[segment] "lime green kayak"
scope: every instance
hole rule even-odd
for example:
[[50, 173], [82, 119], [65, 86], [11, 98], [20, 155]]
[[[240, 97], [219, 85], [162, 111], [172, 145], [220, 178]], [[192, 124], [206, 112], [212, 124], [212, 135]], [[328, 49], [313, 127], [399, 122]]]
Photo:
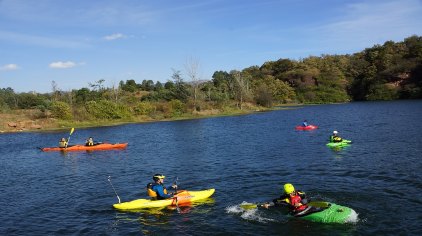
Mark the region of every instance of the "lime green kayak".
[[[339, 224], [348, 223], [353, 223], [357, 222], [358, 215], [353, 209], [343, 206], [328, 202], [314, 201], [307, 204], [309, 207], [299, 213], [295, 214], [289, 214], [290, 216], [314, 222], [323, 223], [341, 223]], [[262, 205], [248, 203], [242, 204], [239, 206], [246, 211], [255, 209], [258, 207], [262, 207]], [[288, 210], [287, 206], [285, 209]]]
[[183, 190], [179, 192], [175, 197], [167, 199], [162, 200], [140, 199], [135, 200], [127, 202], [119, 203], [113, 205], [114, 208], [121, 210], [132, 210], [136, 209], [149, 208], [164, 207], [169, 206], [176, 205], [176, 197], [177, 195], [177, 204], [185, 204], [196, 201], [208, 198], [215, 192], [215, 189], [206, 189], [208, 190], [195, 191], [191, 191]]
[[349, 146], [352, 141], [343, 139], [341, 142], [332, 142], [325, 144], [329, 147], [340, 147]]
[[324, 210], [304, 215], [305, 216], [297, 216], [299, 217], [313, 222], [326, 223], [341, 223], [356, 222], [357, 218], [357, 213], [353, 209], [343, 206], [332, 203], [326, 202], [312, 202], [308, 204], [309, 206], [325, 208]]

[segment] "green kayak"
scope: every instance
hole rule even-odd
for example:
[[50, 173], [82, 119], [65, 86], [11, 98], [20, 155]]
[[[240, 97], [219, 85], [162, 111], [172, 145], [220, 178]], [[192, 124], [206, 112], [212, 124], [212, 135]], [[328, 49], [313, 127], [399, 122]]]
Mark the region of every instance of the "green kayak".
[[357, 221], [357, 213], [353, 209], [343, 206], [332, 203], [326, 202], [312, 202], [308, 204], [308, 205], [314, 208], [325, 208], [324, 210], [307, 214], [305, 212], [304, 216], [297, 216], [297, 217], [308, 220], [313, 222], [326, 223], [352, 223]]
[[343, 139], [341, 142], [332, 142], [325, 144], [329, 147], [342, 147], [349, 146], [352, 141]]
[[[317, 201], [311, 202], [307, 204], [309, 207], [299, 213], [294, 215], [288, 214], [294, 217], [314, 222], [323, 223], [337, 223], [341, 224], [348, 223], [353, 223], [357, 222], [358, 218], [358, 214], [352, 209], [348, 207], [343, 206], [328, 202]], [[263, 205], [252, 204], [250, 203], [246, 203], [239, 206], [246, 211], [255, 209]]]

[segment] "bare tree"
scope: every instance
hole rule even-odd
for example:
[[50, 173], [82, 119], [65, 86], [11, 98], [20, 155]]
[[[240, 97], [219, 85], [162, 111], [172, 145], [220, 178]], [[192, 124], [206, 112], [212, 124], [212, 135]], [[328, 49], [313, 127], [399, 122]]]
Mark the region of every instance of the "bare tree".
[[248, 76], [244, 75], [242, 75], [242, 73], [238, 71], [231, 71], [230, 73], [233, 77], [235, 81], [235, 95], [238, 102], [238, 105], [241, 110], [243, 109], [242, 105], [246, 99], [247, 99], [250, 94], [249, 84], [249, 80]]
[[112, 96], [115, 101], [116, 102], [117, 102], [121, 91], [121, 87], [120, 85], [116, 87], [115, 82], [113, 81], [111, 89]]
[[197, 110], [197, 102], [199, 90], [199, 82], [200, 78], [199, 73], [199, 68], [200, 66], [199, 59], [191, 57], [189, 57], [186, 61], [185, 65], [185, 69], [188, 77], [190, 78], [193, 90], [192, 95], [193, 95], [194, 103], [194, 109]]
[[54, 101], [58, 101], [60, 96], [60, 92], [61, 93], [59, 88], [58, 87], [57, 83], [53, 80], [51, 83], [52, 89], [52, 100]]

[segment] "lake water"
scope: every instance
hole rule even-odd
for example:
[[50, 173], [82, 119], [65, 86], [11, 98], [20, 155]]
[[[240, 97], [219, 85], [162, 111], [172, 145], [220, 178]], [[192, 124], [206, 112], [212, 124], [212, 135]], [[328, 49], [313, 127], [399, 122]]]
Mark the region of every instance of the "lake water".
[[[17, 133], [0, 135], [0, 204], [2, 208], [0, 216], [0, 235], [204, 235], [380, 235], [422, 235], [422, 131], [419, 123], [422, 117], [422, 100], [410, 101], [373, 102], [312, 106], [239, 116], [156, 123], [132, 124], [111, 127], [76, 129], [71, 138], [71, 144], [82, 143], [91, 135], [98, 141], [109, 142], [130, 142], [126, 150], [64, 153], [54, 152], [41, 152], [37, 147], [55, 146], [60, 138], [69, 136], [69, 132]], [[289, 217], [275, 210], [240, 211], [238, 206], [243, 202], [264, 202], [279, 196], [286, 181], [292, 183], [313, 199], [319, 199], [350, 207], [358, 213], [358, 219], [355, 223], [343, 224], [320, 224]], [[181, 208], [180, 213], [171, 208], [123, 212], [114, 210], [111, 205], [118, 201], [108, 179], [109, 175], [122, 202], [146, 197], [145, 186], [156, 172], [167, 176], [166, 183], [170, 184], [177, 175], [181, 189], [199, 190], [210, 188], [217, 189], [213, 197], [199, 204]], [[332, 150], [325, 145], [332, 130], [338, 130], [340, 136], [353, 141], [351, 146], [339, 150]], [[297, 131], [293, 128], [305, 119], [320, 128], [313, 131]]]

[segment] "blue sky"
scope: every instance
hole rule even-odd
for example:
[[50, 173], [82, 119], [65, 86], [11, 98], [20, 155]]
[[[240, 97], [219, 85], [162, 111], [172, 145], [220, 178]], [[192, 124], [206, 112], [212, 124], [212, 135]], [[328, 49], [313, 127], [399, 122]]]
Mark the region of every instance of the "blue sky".
[[240, 69], [284, 58], [297, 59], [324, 54], [350, 54], [389, 40], [400, 41], [412, 35], [422, 35], [422, 0], [329, 0], [325, 1], [311, 0], [166, 0], [35, 0], [0, 0], [0, 88], [12, 87], [16, 92], [51, 92], [53, 79], [61, 90], [79, 89], [101, 79], [105, 80], [104, 85], [110, 87], [118, 84], [120, 80], [133, 79], [139, 83], [145, 79], [164, 82], [171, 79], [172, 69], [180, 70], [186, 81], [185, 65], [192, 58], [199, 63], [199, 74], [201, 79], [210, 80], [214, 71]]

